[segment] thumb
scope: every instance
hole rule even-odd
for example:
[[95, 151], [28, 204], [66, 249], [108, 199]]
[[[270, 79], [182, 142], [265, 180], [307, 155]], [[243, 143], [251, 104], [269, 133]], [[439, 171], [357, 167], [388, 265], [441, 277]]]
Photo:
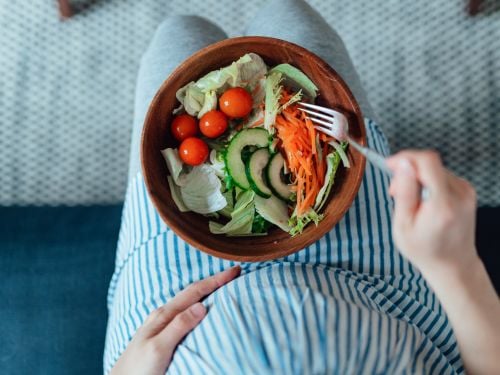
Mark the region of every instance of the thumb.
[[390, 191], [394, 198], [395, 202], [395, 209], [394, 213], [395, 219], [395, 223], [399, 226], [407, 227], [407, 226], [411, 225], [420, 201], [420, 185], [417, 179], [415, 169], [408, 159], [404, 158], [399, 158], [396, 160], [391, 160], [390, 166], [391, 166], [394, 172], [394, 177], [391, 183]]

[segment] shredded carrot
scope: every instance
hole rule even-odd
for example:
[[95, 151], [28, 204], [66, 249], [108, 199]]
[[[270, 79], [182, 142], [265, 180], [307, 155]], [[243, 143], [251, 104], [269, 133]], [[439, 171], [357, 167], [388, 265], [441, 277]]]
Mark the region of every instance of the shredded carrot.
[[[314, 204], [317, 196], [324, 182], [326, 169], [326, 157], [328, 149], [327, 139], [317, 133], [312, 122], [307, 118], [303, 112], [299, 110], [297, 105], [291, 105], [286, 108], [276, 117], [275, 126], [277, 136], [280, 140], [284, 150], [286, 150], [286, 160], [293, 177], [297, 199], [296, 205], [298, 216], [305, 214]], [[282, 104], [287, 102], [291, 98], [292, 94], [284, 89], [280, 101]], [[319, 146], [322, 150], [317, 150], [316, 138], [320, 141]]]

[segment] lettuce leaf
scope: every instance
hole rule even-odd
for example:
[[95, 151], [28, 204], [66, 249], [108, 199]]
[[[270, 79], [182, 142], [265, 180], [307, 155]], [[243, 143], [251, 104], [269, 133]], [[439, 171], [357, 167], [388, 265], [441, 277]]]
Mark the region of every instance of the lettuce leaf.
[[289, 220], [288, 224], [291, 228], [289, 231], [290, 235], [294, 236], [298, 234], [302, 233], [303, 229], [311, 222], [314, 222], [316, 226], [323, 219], [323, 215], [319, 214], [314, 210], [310, 209], [305, 215], [297, 216], [295, 212]]
[[179, 177], [183, 170], [183, 164], [179, 156], [177, 149], [168, 148], [160, 151], [165, 160], [170, 174], [174, 181], [177, 185]]
[[[265, 75], [255, 80], [249, 82], [248, 88], [251, 93], [253, 101], [253, 108], [259, 108], [261, 104], [265, 99], [266, 91], [265, 92], [266, 83], [266, 79]], [[265, 71], [264, 74], [266, 74]]]
[[234, 208], [234, 190], [232, 189], [230, 190], [225, 191], [227, 192], [222, 193], [225, 198], [227, 202], [227, 204], [222, 210], [218, 211], [221, 215], [229, 219], [231, 219], [231, 213], [233, 212]]
[[205, 96], [203, 104], [197, 116], [199, 120], [206, 113], [217, 108], [217, 95], [215, 91], [210, 91], [206, 93], [205, 92]]
[[188, 209], [201, 214], [207, 214], [216, 212], [222, 209], [228, 204], [221, 192], [222, 185], [214, 170], [210, 166], [203, 164], [203, 165], [194, 167], [189, 173], [181, 175], [178, 180], [178, 185], [180, 186], [180, 190], [183, 202]]
[[178, 208], [180, 212], [186, 212], [190, 211], [186, 206], [183, 201], [181, 194], [180, 187], [176, 184], [175, 183], [172, 177], [173, 176], [167, 176], [167, 180], [170, 190], [172, 198], [174, 202]]
[[315, 202], [314, 208], [319, 211], [323, 206], [326, 202], [334, 182], [334, 178], [341, 161], [340, 155], [337, 152], [328, 154], [326, 158], [327, 162], [327, 170], [326, 170], [324, 183], [317, 195]]
[[252, 233], [257, 234], [266, 234], [268, 229], [271, 225], [271, 223], [264, 219], [260, 214], [256, 213], [252, 224]]
[[214, 149], [212, 149], [209, 157], [210, 163], [209, 165], [214, 171], [219, 178], [224, 178], [225, 176], [225, 165], [224, 161], [222, 157], [222, 153], [218, 152]]
[[335, 181], [335, 176], [342, 160], [342, 152], [345, 156], [345, 150], [349, 144], [347, 142], [343, 142], [335, 152], [331, 153], [326, 156], [326, 166], [325, 181], [323, 184], [316, 197], [316, 201], [314, 203], [314, 209], [319, 212], [326, 202], [326, 200], [330, 194], [330, 192]]
[[329, 144], [334, 147], [334, 148], [339, 155], [340, 158], [345, 168], [350, 168], [350, 163], [347, 155], [345, 151], [346, 145], [347, 147], [347, 142], [343, 142], [340, 144], [333, 140], [332, 139], [329, 143]]
[[318, 88], [302, 71], [291, 65], [284, 63], [276, 66], [270, 70], [270, 73], [280, 73], [284, 79], [285, 85], [289, 86], [295, 91], [299, 90], [303, 90], [306, 95], [312, 100], [316, 99]]
[[254, 201], [255, 193], [252, 191], [245, 191], [239, 195], [237, 201], [231, 214], [231, 220], [224, 225], [216, 222], [210, 221], [209, 224], [209, 229], [212, 234], [225, 234], [229, 236], [235, 236], [248, 235], [252, 233], [252, 228], [255, 212], [255, 206]]
[[[327, 162], [327, 170], [326, 170], [324, 183], [319, 192], [316, 198], [314, 208], [316, 211], [320, 211], [325, 204], [335, 180], [335, 176], [341, 161], [342, 161], [342, 156], [337, 149], [335, 152], [328, 154], [326, 158]], [[340, 146], [343, 153], [349, 143], [345, 142]]]
[[279, 112], [280, 112], [285, 109], [289, 106], [295, 103], [300, 101], [302, 98], [302, 90], [300, 90], [294, 94], [289, 100], [280, 107]]
[[238, 65], [240, 76], [240, 83], [252, 86], [252, 83], [261, 79], [267, 74], [267, 67], [265, 63], [260, 56], [254, 53], [248, 53], [238, 60], [236, 63]]
[[267, 67], [261, 57], [253, 53], [248, 53], [230, 65], [220, 69], [212, 71], [201, 78], [198, 81], [189, 83], [177, 91], [176, 96], [181, 105], [176, 111], [177, 112], [184, 108], [190, 115], [200, 117], [211, 109], [215, 109], [217, 104], [217, 95], [229, 87], [244, 86], [249, 86], [252, 90], [257, 84], [257, 82], [263, 78], [267, 72]]
[[261, 215], [264, 219], [277, 226], [284, 231], [287, 232], [291, 229], [288, 224], [289, 219], [288, 212], [288, 208], [286, 204], [281, 200], [274, 196], [266, 199], [256, 195], [255, 198], [255, 207], [258, 214]]
[[205, 98], [205, 93], [196, 86], [194, 82], [190, 82], [185, 86], [178, 90], [176, 94], [176, 97], [181, 104], [182, 105], [173, 112], [178, 113], [181, 109], [184, 108], [187, 113], [192, 116], [196, 116], [202, 108], [204, 104]]
[[265, 91], [265, 103], [264, 124], [264, 128], [274, 135], [274, 125], [276, 117], [280, 109], [279, 101], [281, 97], [282, 91], [282, 86], [280, 85], [281, 79], [281, 73], [276, 72], [269, 74], [266, 80]]

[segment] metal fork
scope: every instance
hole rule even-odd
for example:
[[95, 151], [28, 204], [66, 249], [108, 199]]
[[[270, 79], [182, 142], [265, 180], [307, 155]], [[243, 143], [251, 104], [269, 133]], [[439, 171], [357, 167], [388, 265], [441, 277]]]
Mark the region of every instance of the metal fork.
[[[346, 141], [364, 156], [369, 161], [376, 167], [383, 171], [392, 178], [393, 174], [392, 170], [388, 167], [385, 156], [368, 147], [363, 146], [350, 137], [348, 133], [348, 121], [345, 115], [337, 111], [320, 106], [302, 102], [297, 103], [304, 108], [298, 108], [307, 114], [310, 120], [316, 124], [315, 129], [335, 138], [340, 141]], [[427, 200], [429, 196], [429, 192], [427, 188], [421, 187], [421, 200]]]

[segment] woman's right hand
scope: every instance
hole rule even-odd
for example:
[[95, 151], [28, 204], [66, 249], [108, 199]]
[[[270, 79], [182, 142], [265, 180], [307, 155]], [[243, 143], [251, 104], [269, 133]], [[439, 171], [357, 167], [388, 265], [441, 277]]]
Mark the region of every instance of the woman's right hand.
[[[468, 372], [474, 374], [490, 374], [499, 373], [498, 357], [500, 359], [500, 302], [491, 282], [475, 248], [475, 224], [476, 196], [474, 190], [468, 182], [455, 176], [444, 168], [437, 153], [427, 151], [404, 151], [388, 159], [389, 166], [395, 173], [389, 190], [395, 201], [393, 224], [394, 239], [403, 255], [418, 267], [437, 295], [453, 327], [463, 361]], [[421, 186], [429, 190], [429, 197], [425, 201], [421, 200]]]
[[[423, 272], [424, 276], [429, 273], [453, 271], [460, 271], [467, 268], [470, 264], [478, 259], [475, 244], [476, 195], [472, 186], [466, 181], [454, 175], [444, 168], [437, 153], [430, 151], [403, 151], [388, 159], [389, 167], [395, 172], [390, 188], [390, 194], [394, 197], [395, 205], [393, 231], [394, 239], [403, 254]], [[429, 196], [425, 201], [421, 201], [421, 185], [429, 191]]]

